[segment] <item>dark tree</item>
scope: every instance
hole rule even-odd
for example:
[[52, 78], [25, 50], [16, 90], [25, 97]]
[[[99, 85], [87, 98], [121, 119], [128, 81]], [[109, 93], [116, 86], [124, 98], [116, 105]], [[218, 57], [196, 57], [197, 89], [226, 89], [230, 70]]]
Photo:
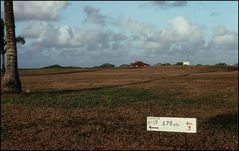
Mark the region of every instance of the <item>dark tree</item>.
[[[1, 19], [1, 52], [0, 50], [1, 58], [1, 67], [2, 67], [1, 69], [4, 74], [5, 72], [5, 56], [7, 47], [5, 34], [4, 33], [4, 27], [5, 29], [4, 24], [4, 22], [2, 18]], [[25, 44], [25, 38], [21, 36], [17, 36], [16, 39], [16, 43], [19, 43], [23, 45]]]
[[7, 58], [6, 67], [6, 71], [3, 78], [2, 83], [2, 91], [5, 92], [12, 92], [17, 93], [22, 92], [22, 88], [21, 83], [18, 72], [17, 55], [17, 51], [15, 33], [15, 23], [13, 7], [13, 1], [7, 0], [5, 0], [4, 3], [4, 13], [5, 17], [6, 35], [7, 47], [6, 52]]

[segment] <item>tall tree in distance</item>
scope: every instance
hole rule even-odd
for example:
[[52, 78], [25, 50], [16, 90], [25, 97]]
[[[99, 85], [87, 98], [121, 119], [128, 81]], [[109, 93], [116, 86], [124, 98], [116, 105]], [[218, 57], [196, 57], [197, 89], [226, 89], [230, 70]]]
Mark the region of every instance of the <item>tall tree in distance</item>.
[[22, 88], [21, 83], [18, 72], [17, 55], [17, 51], [15, 33], [15, 22], [13, 8], [13, 1], [7, 0], [5, 0], [4, 3], [4, 10], [5, 20], [6, 32], [7, 48], [6, 52], [7, 58], [6, 67], [6, 71], [3, 78], [2, 83], [2, 91], [5, 92], [13, 92], [17, 93], [22, 92]]

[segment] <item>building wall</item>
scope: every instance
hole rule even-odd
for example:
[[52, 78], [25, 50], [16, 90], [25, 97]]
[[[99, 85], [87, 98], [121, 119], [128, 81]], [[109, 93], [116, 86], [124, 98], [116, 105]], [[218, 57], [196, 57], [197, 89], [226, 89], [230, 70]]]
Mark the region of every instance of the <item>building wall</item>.
[[190, 63], [188, 62], [183, 62], [183, 65], [190, 65]]

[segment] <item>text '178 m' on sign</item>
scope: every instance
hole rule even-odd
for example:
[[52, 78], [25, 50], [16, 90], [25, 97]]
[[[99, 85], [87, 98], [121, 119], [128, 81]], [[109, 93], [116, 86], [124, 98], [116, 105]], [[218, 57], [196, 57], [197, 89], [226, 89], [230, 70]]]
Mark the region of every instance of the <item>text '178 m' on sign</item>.
[[147, 117], [147, 130], [150, 131], [156, 131], [173, 132], [191, 133], [196, 133], [197, 127], [196, 122], [196, 118], [185, 118], [167, 117]]

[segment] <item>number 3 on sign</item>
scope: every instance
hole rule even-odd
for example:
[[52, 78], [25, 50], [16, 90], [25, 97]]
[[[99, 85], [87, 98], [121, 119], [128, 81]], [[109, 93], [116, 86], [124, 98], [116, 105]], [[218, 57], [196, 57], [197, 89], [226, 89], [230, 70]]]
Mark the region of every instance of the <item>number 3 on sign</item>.
[[191, 122], [187, 122], [186, 124], [187, 126], [187, 130], [191, 130], [192, 123]]

